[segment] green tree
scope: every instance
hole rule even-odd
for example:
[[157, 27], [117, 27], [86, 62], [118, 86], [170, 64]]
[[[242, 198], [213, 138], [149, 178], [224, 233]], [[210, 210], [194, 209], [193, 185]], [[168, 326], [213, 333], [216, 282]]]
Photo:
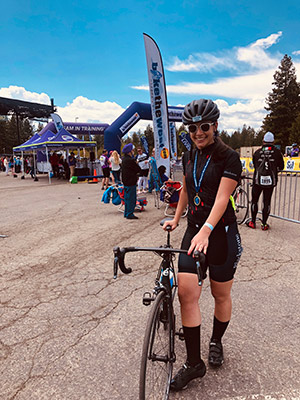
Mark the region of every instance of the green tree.
[[255, 130], [249, 126], [247, 129], [246, 125], [243, 125], [243, 127], [240, 134], [240, 147], [249, 147], [253, 145], [255, 134]]
[[1, 153], [5, 154], [6, 152], [6, 144], [7, 128], [7, 124], [6, 120], [0, 120], [0, 155]]
[[141, 145], [140, 138], [141, 132], [140, 130], [137, 132], [133, 132], [132, 136], [131, 137], [131, 141], [134, 146], [136, 147], [134, 148], [140, 147]]
[[274, 75], [273, 90], [269, 94], [266, 100], [267, 105], [266, 109], [268, 112], [263, 122], [263, 127], [264, 131], [271, 131], [275, 136], [275, 143], [280, 144], [283, 150], [290, 141], [291, 127], [295, 121], [300, 110], [300, 86], [296, 79], [296, 72], [291, 57], [286, 54], [281, 61], [279, 68]]
[[229, 144], [228, 144], [232, 149], [236, 150], [240, 148], [241, 146], [241, 132], [239, 128], [237, 131], [234, 131], [230, 138]]
[[229, 134], [226, 131], [222, 130], [219, 135], [221, 139], [226, 145], [230, 146], [230, 139], [231, 139]]
[[262, 129], [258, 131], [255, 135], [253, 143], [253, 146], [261, 146], [263, 141], [263, 138], [265, 133], [263, 129]]
[[148, 143], [149, 151], [149, 155], [151, 155], [153, 147], [154, 147], [154, 134], [152, 126], [149, 123], [144, 131], [144, 134]]
[[295, 143], [300, 144], [300, 113], [299, 113], [296, 118], [293, 124], [292, 124], [290, 136], [290, 144]]
[[104, 147], [104, 135], [102, 134], [100, 135], [95, 135], [95, 139], [94, 139], [97, 143], [97, 157], [98, 159], [101, 155], [103, 151]]

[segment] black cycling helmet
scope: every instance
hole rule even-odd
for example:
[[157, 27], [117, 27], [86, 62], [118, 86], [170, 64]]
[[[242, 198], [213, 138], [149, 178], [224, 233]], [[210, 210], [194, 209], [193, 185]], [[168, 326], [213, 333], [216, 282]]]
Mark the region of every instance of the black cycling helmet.
[[185, 106], [182, 116], [183, 124], [190, 124], [204, 120], [207, 121], [216, 122], [220, 116], [220, 112], [217, 105], [211, 100], [207, 99], [198, 99], [200, 100], [195, 100]]

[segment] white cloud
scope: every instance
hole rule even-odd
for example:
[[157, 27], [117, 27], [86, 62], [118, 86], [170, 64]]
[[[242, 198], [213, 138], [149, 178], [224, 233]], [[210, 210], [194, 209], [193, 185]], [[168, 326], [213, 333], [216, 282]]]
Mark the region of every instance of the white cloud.
[[263, 69], [277, 66], [280, 60], [280, 55], [278, 54], [272, 56], [266, 52], [268, 48], [277, 43], [282, 35], [280, 30], [277, 34], [272, 34], [265, 38], [259, 39], [253, 43], [245, 47], [238, 47], [214, 54], [206, 53], [196, 53], [188, 56], [187, 60], [181, 60], [176, 56], [171, 64], [167, 65], [166, 69], [173, 72], [192, 72], [196, 71], [200, 72], [209, 72], [215, 70], [243, 70], [248, 67], [256, 69]]
[[219, 107], [221, 116], [219, 123], [219, 130], [225, 130], [229, 133], [231, 133], [235, 130], [242, 128], [243, 124], [250, 126], [255, 129], [260, 129], [261, 123], [265, 116], [266, 112], [264, 108], [264, 99], [255, 99], [245, 102], [241, 102], [239, 101], [231, 105], [223, 99], [217, 99], [215, 101]]
[[280, 59], [280, 55], [278, 54], [274, 57], [273, 57], [266, 53], [265, 49], [267, 49], [273, 45], [273, 44], [277, 43], [283, 32], [279, 32], [276, 34], [272, 34], [266, 38], [260, 39], [246, 47], [238, 47], [236, 54], [237, 61], [248, 63], [251, 67], [255, 68], [264, 69], [277, 66]]
[[231, 57], [228, 55], [219, 56], [207, 53], [198, 53], [189, 56], [187, 60], [181, 61], [178, 57], [174, 57], [172, 65], [167, 66], [166, 69], [173, 72], [190, 72], [197, 71], [208, 72], [214, 69], [236, 69]]
[[[70, 103], [66, 103], [68, 104], [64, 107], [57, 107], [58, 114], [62, 117], [63, 121], [68, 122], [73, 122], [78, 118], [77, 122], [84, 122], [105, 123], [110, 124], [116, 120], [125, 110], [124, 108], [119, 105], [115, 102], [99, 102], [95, 100], [91, 100], [83, 96], [79, 96]], [[138, 131], [140, 128], [143, 132], [146, 127], [151, 121], [140, 121], [134, 126], [133, 131]]]
[[[199, 96], [221, 96], [227, 98], [248, 100], [258, 98], [265, 98], [267, 94], [271, 89], [271, 85], [273, 78], [274, 70], [270, 69], [256, 74], [226, 78], [221, 78], [211, 83], [199, 82], [194, 83], [190, 82], [184, 82], [177, 85], [167, 85], [167, 92], [170, 94], [177, 94]], [[141, 86], [136, 86], [133, 88], [140, 90], [149, 90], [148, 86], [145, 85]]]
[[11, 85], [7, 88], [0, 88], [0, 97], [4, 97], [13, 99], [17, 99], [27, 101], [39, 103], [49, 105], [51, 104], [50, 98], [47, 94], [43, 93], [30, 92], [23, 87], [20, 87]]
[[300, 50], [296, 51], [293, 51], [292, 54], [298, 56], [296, 55], [300, 55]]
[[121, 106], [114, 102], [100, 102], [96, 100], [91, 100], [87, 98], [82, 96], [77, 96], [73, 101], [69, 103], [64, 107], [57, 107], [57, 113], [62, 117], [63, 121], [70, 122], [75, 121], [76, 118], [78, 118], [78, 122], [87, 122], [106, 123], [111, 124], [124, 110]]
[[[57, 106], [57, 112], [65, 122], [84, 122], [105, 123], [110, 124], [120, 116], [125, 110], [125, 109], [115, 102], [108, 102], [110, 101], [100, 102], [96, 100], [91, 100], [82, 96], [78, 96], [73, 101], [68, 102], [66, 106]], [[30, 92], [23, 87], [20, 87], [12, 85], [6, 88], [0, 88], [0, 97], [16, 99], [50, 105], [50, 98], [47, 94], [43, 93]], [[134, 132], [140, 129], [143, 131], [151, 121], [139, 121], [134, 127]]]

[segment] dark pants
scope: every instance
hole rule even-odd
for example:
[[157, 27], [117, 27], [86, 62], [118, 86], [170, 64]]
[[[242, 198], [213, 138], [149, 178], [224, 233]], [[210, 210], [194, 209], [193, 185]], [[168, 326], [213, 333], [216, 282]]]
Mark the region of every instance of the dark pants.
[[271, 201], [271, 199], [273, 191], [274, 188], [263, 188], [255, 184], [254, 184], [252, 188], [251, 210], [251, 214], [252, 220], [254, 223], [256, 221], [256, 217], [258, 210], [258, 201], [262, 191], [263, 193], [263, 200], [262, 219], [262, 223], [265, 225], [270, 213]]
[[136, 185], [132, 186], [124, 186], [124, 198], [125, 206], [124, 217], [126, 218], [129, 216], [133, 215], [135, 209], [136, 203]]
[[112, 173], [115, 180], [115, 183], [119, 183], [121, 182], [120, 177], [120, 169], [115, 171], [113, 170], [112, 169]]

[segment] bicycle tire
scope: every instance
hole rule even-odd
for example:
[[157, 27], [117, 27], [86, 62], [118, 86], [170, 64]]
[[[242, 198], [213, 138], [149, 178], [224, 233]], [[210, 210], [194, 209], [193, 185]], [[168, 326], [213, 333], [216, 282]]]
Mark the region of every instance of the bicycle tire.
[[140, 400], [167, 400], [169, 397], [169, 391], [173, 368], [173, 364], [175, 360], [174, 348], [175, 326], [175, 320], [172, 303], [163, 290], [157, 296], [151, 308], [146, 327], [143, 345], [140, 374], [139, 397]]
[[248, 196], [247, 192], [243, 189], [239, 187], [238, 187], [233, 197], [234, 197], [235, 207], [235, 214], [237, 219], [237, 223], [240, 225], [245, 221], [248, 215], [249, 211], [249, 203]]

